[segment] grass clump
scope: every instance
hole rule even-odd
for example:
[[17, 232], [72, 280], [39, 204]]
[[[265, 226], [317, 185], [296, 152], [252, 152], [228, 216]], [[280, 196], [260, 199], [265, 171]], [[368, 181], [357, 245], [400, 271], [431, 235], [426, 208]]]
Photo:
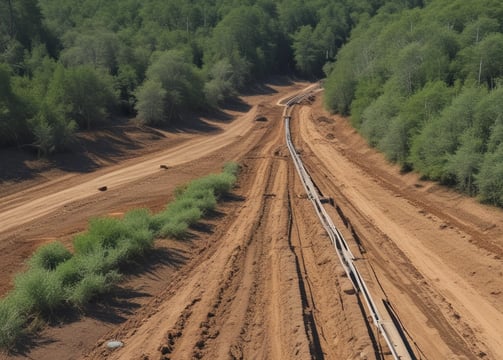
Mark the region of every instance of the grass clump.
[[178, 239], [182, 239], [186, 237], [187, 235], [188, 230], [189, 226], [187, 223], [180, 221], [170, 221], [162, 225], [161, 229], [159, 231], [159, 235], [165, 237], [170, 237]]
[[20, 312], [20, 308], [12, 296], [8, 296], [0, 301], [0, 347], [5, 348], [11, 348], [19, 337], [23, 334], [23, 327], [26, 321], [25, 315]]
[[86, 233], [78, 235], [74, 238], [73, 245], [76, 253], [87, 253], [92, 252], [99, 248], [113, 248], [117, 246], [117, 243], [122, 237], [127, 236], [127, 226], [119, 219], [108, 217], [104, 217], [100, 218], [95, 218], [90, 220], [88, 230]]
[[225, 164], [224, 163], [223, 172], [229, 174], [236, 176], [239, 172], [239, 168], [240, 170], [239, 164], [235, 162], [229, 162]]
[[64, 262], [72, 257], [72, 253], [60, 242], [55, 242], [42, 246], [33, 254], [29, 261], [29, 264], [32, 269], [54, 270], [59, 264]]
[[21, 312], [30, 313], [34, 313], [47, 316], [53, 314], [56, 309], [62, 304], [65, 299], [65, 293], [61, 281], [54, 271], [39, 269], [33, 269], [21, 274], [16, 277], [13, 297], [17, 303], [18, 308]]
[[239, 168], [237, 164], [228, 163], [221, 174], [212, 174], [177, 189], [174, 201], [166, 206], [165, 210], [153, 216], [148, 209], [135, 209], [126, 213], [122, 219], [104, 217], [91, 219], [87, 231], [74, 237], [73, 242], [73, 255], [60, 241], [42, 246], [33, 255], [28, 262], [28, 270], [16, 276], [14, 290], [0, 301], [0, 348], [10, 348], [23, 333], [40, 318], [53, 315], [59, 308], [70, 305], [80, 309], [97, 296], [107, 293], [121, 280], [120, 267], [138, 257], [142, 256], [153, 247], [155, 236], [163, 236], [181, 239], [187, 236], [188, 228], [196, 223], [205, 215], [216, 208], [218, 198], [233, 188]]
[[211, 174], [202, 178], [194, 180], [188, 184], [182, 187], [178, 187], [175, 192], [175, 201], [169, 204], [164, 211], [154, 216], [152, 223], [154, 228], [160, 236], [166, 236], [181, 239], [186, 237], [188, 228], [196, 223], [206, 214], [216, 208], [218, 198], [227, 193], [232, 189], [236, 181], [236, 176], [239, 169], [239, 165], [235, 163], [229, 163], [224, 166], [224, 171], [219, 174]]
[[118, 271], [114, 270], [104, 274], [89, 274], [83, 278], [71, 288], [68, 299], [70, 302], [79, 307], [86, 305], [89, 301], [99, 295], [102, 295], [111, 291], [114, 285], [120, 281], [121, 277]]

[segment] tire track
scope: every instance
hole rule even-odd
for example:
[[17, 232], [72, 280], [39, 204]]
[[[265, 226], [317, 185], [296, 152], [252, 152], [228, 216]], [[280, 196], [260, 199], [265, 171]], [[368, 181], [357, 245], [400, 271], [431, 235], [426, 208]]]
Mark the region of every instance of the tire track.
[[[353, 203], [340, 188], [340, 180], [336, 179], [318, 156], [304, 147], [304, 158], [314, 179], [322, 191], [329, 189], [330, 193], [334, 198], [339, 211], [333, 211], [341, 217], [341, 221], [345, 223], [356, 239], [353, 246], [363, 248], [366, 255], [362, 262], [370, 262], [377, 271], [380, 279], [385, 279], [387, 284], [392, 284], [399, 293], [407, 294], [408, 301], [413, 303], [426, 319], [426, 323], [436, 329], [437, 334], [442, 338], [444, 344], [450, 348], [451, 353], [466, 359], [477, 359], [476, 354], [486, 354], [487, 350], [483, 343], [478, 340], [474, 332], [463, 320], [443, 295], [437, 291], [417, 269], [403, 251], [358, 208]], [[368, 271], [366, 277], [373, 278], [372, 269], [367, 265]]]
[[295, 254], [295, 263], [303, 310], [304, 325], [306, 334], [309, 340], [309, 347], [311, 359], [324, 359], [324, 353], [320, 341], [317, 323], [315, 317], [316, 306], [311, 287], [308, 278], [304, 258], [302, 241], [300, 236], [298, 227], [294, 228], [295, 220], [295, 212], [292, 207], [291, 194], [290, 189], [288, 192], [288, 239], [290, 251]]

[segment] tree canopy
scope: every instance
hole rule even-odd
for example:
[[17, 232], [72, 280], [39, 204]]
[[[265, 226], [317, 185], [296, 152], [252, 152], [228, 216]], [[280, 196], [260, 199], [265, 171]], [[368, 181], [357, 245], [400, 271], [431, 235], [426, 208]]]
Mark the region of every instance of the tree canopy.
[[[322, 77], [322, 68], [328, 58], [332, 61], [354, 25], [363, 17], [373, 15], [384, 1], [342, 1], [336, 4], [328, 0], [193, 0], [189, 1], [161, 0], [80, 0], [0, 0], [0, 146], [29, 145], [44, 156], [65, 149], [79, 129], [87, 129], [106, 123], [117, 114], [137, 116], [146, 123], [158, 125], [183, 120], [183, 113], [217, 106], [240, 91], [247, 82], [258, 81], [273, 74], [294, 74], [314, 78]], [[488, 68], [486, 73], [489, 78], [494, 75]]]
[[503, 161], [501, 149], [503, 108], [503, 3], [497, 0], [453, 1], [429, 0], [413, 8], [392, 3], [380, 7], [375, 16], [365, 19], [355, 26], [348, 41], [338, 53], [335, 64], [330, 69], [326, 82], [326, 106], [334, 112], [351, 115], [352, 124], [366, 137], [370, 144], [382, 150], [390, 160], [400, 163], [407, 169], [414, 169], [428, 178], [452, 185], [469, 194], [478, 194], [482, 200], [497, 205], [503, 205], [503, 189], [500, 166]]
[[375, 146], [406, 169], [415, 169], [426, 177], [444, 182], [494, 204], [503, 205], [503, 188], [497, 180], [503, 137], [502, 81], [503, 77], [503, 3], [498, 0], [463, 1], [421, 0], [196, 0], [185, 1], [165, 0], [0, 0], [0, 147], [17, 145], [34, 149], [42, 156], [67, 149], [77, 131], [106, 124], [118, 115], [136, 116], [147, 124], [160, 125], [183, 120], [186, 113], [216, 107], [237, 94], [251, 81], [259, 81], [275, 74], [293, 74], [310, 79], [319, 79], [325, 75], [325, 103], [330, 110], [351, 116], [351, 123]]

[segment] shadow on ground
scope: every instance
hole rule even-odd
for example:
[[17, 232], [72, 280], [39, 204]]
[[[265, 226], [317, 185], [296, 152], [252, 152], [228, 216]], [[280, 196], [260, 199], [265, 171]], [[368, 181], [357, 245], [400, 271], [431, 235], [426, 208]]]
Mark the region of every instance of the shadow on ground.
[[[52, 169], [59, 169], [67, 172], [82, 173], [92, 172], [100, 167], [100, 162], [113, 163], [129, 157], [134, 156], [136, 150], [144, 148], [147, 142], [159, 140], [166, 138], [166, 133], [200, 133], [219, 132], [220, 128], [214, 124], [219, 122], [226, 123], [230, 122], [236, 117], [228, 113], [247, 113], [252, 107], [243, 101], [238, 96], [225, 101], [218, 109], [208, 109], [196, 112], [186, 112], [173, 119], [169, 125], [158, 129], [146, 126], [139, 126], [135, 119], [119, 118], [115, 119], [108, 126], [78, 133], [76, 142], [70, 146], [68, 152], [55, 154], [46, 159], [38, 158], [35, 149], [30, 147], [0, 149], [0, 186], [5, 182], [18, 182], [37, 178], [42, 173]], [[266, 83], [258, 83], [252, 84], [242, 91], [242, 95], [248, 96], [272, 94], [277, 92], [271, 86], [287, 86], [293, 84], [292, 80], [287, 77], [273, 77]]]
[[[41, 328], [46, 326], [60, 328], [86, 318], [95, 320], [101, 323], [111, 326], [117, 325], [125, 322], [145, 303], [144, 299], [156, 295], [144, 289], [144, 281], [141, 281], [139, 286], [124, 285], [120, 284], [112, 288], [110, 293], [98, 297], [81, 309], [76, 309], [70, 306], [62, 308], [57, 312], [46, 318], [35, 319], [33, 323], [38, 323]], [[123, 265], [119, 269], [124, 278], [134, 280], [146, 276], [155, 281], [160, 280], [167, 282], [159, 274], [157, 270], [161, 267], [167, 267], [177, 270], [189, 261], [190, 254], [183, 250], [170, 247], [160, 247], [151, 250], [143, 257]], [[23, 336], [17, 343], [15, 348], [11, 349], [10, 354], [15, 356], [28, 357], [33, 349], [50, 345], [61, 341], [45, 332], [39, 332], [34, 334]], [[191, 230], [183, 241], [197, 241], [202, 233], [212, 234], [216, 225], [204, 220], [217, 220], [223, 218], [226, 214], [216, 209], [207, 214], [203, 220], [191, 226]], [[242, 202], [246, 198], [231, 193], [223, 196], [220, 202]]]

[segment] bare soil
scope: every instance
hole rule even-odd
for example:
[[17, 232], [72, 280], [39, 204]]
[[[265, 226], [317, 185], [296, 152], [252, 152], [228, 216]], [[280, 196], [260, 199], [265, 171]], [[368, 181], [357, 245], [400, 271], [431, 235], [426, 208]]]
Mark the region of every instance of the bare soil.
[[[355, 294], [297, 176], [286, 147], [280, 102], [308, 85], [299, 83], [275, 83], [261, 89], [258, 94], [243, 96], [242, 102], [220, 114], [219, 119], [200, 119], [197, 127], [142, 133], [134, 129], [106, 134], [113, 143], [113, 151], [97, 151], [85, 156], [93, 165], [63, 167], [24, 160], [25, 169], [10, 172], [0, 185], [0, 257], [2, 265], [1, 292], [5, 293], [12, 285], [12, 278], [37, 246], [56, 238], [69, 245], [74, 234], [85, 229], [88, 217], [105, 215], [118, 216], [131, 207], [144, 206], [156, 211], [169, 201], [176, 186], [217, 170], [228, 160], [239, 161], [242, 167], [238, 186], [213, 214], [191, 230], [191, 237], [185, 241], [160, 239], [151, 255], [127, 271], [127, 279], [112, 297], [98, 300], [80, 312], [67, 311], [14, 351], [0, 358], [80, 359], [391, 359], [385, 343], [370, 323], [359, 295]], [[503, 352], [503, 339], [498, 325], [503, 323], [503, 212], [435, 184], [419, 180], [418, 174], [401, 174], [399, 168], [389, 164], [352, 129], [347, 120], [324, 112], [319, 93], [314, 100], [296, 108], [292, 121], [293, 140], [321, 193], [335, 201], [325, 207], [348, 241], [375, 298], [388, 300], [402, 323], [418, 359], [498, 359]], [[111, 351], [104, 345], [113, 338], [124, 342], [124, 347]]]

